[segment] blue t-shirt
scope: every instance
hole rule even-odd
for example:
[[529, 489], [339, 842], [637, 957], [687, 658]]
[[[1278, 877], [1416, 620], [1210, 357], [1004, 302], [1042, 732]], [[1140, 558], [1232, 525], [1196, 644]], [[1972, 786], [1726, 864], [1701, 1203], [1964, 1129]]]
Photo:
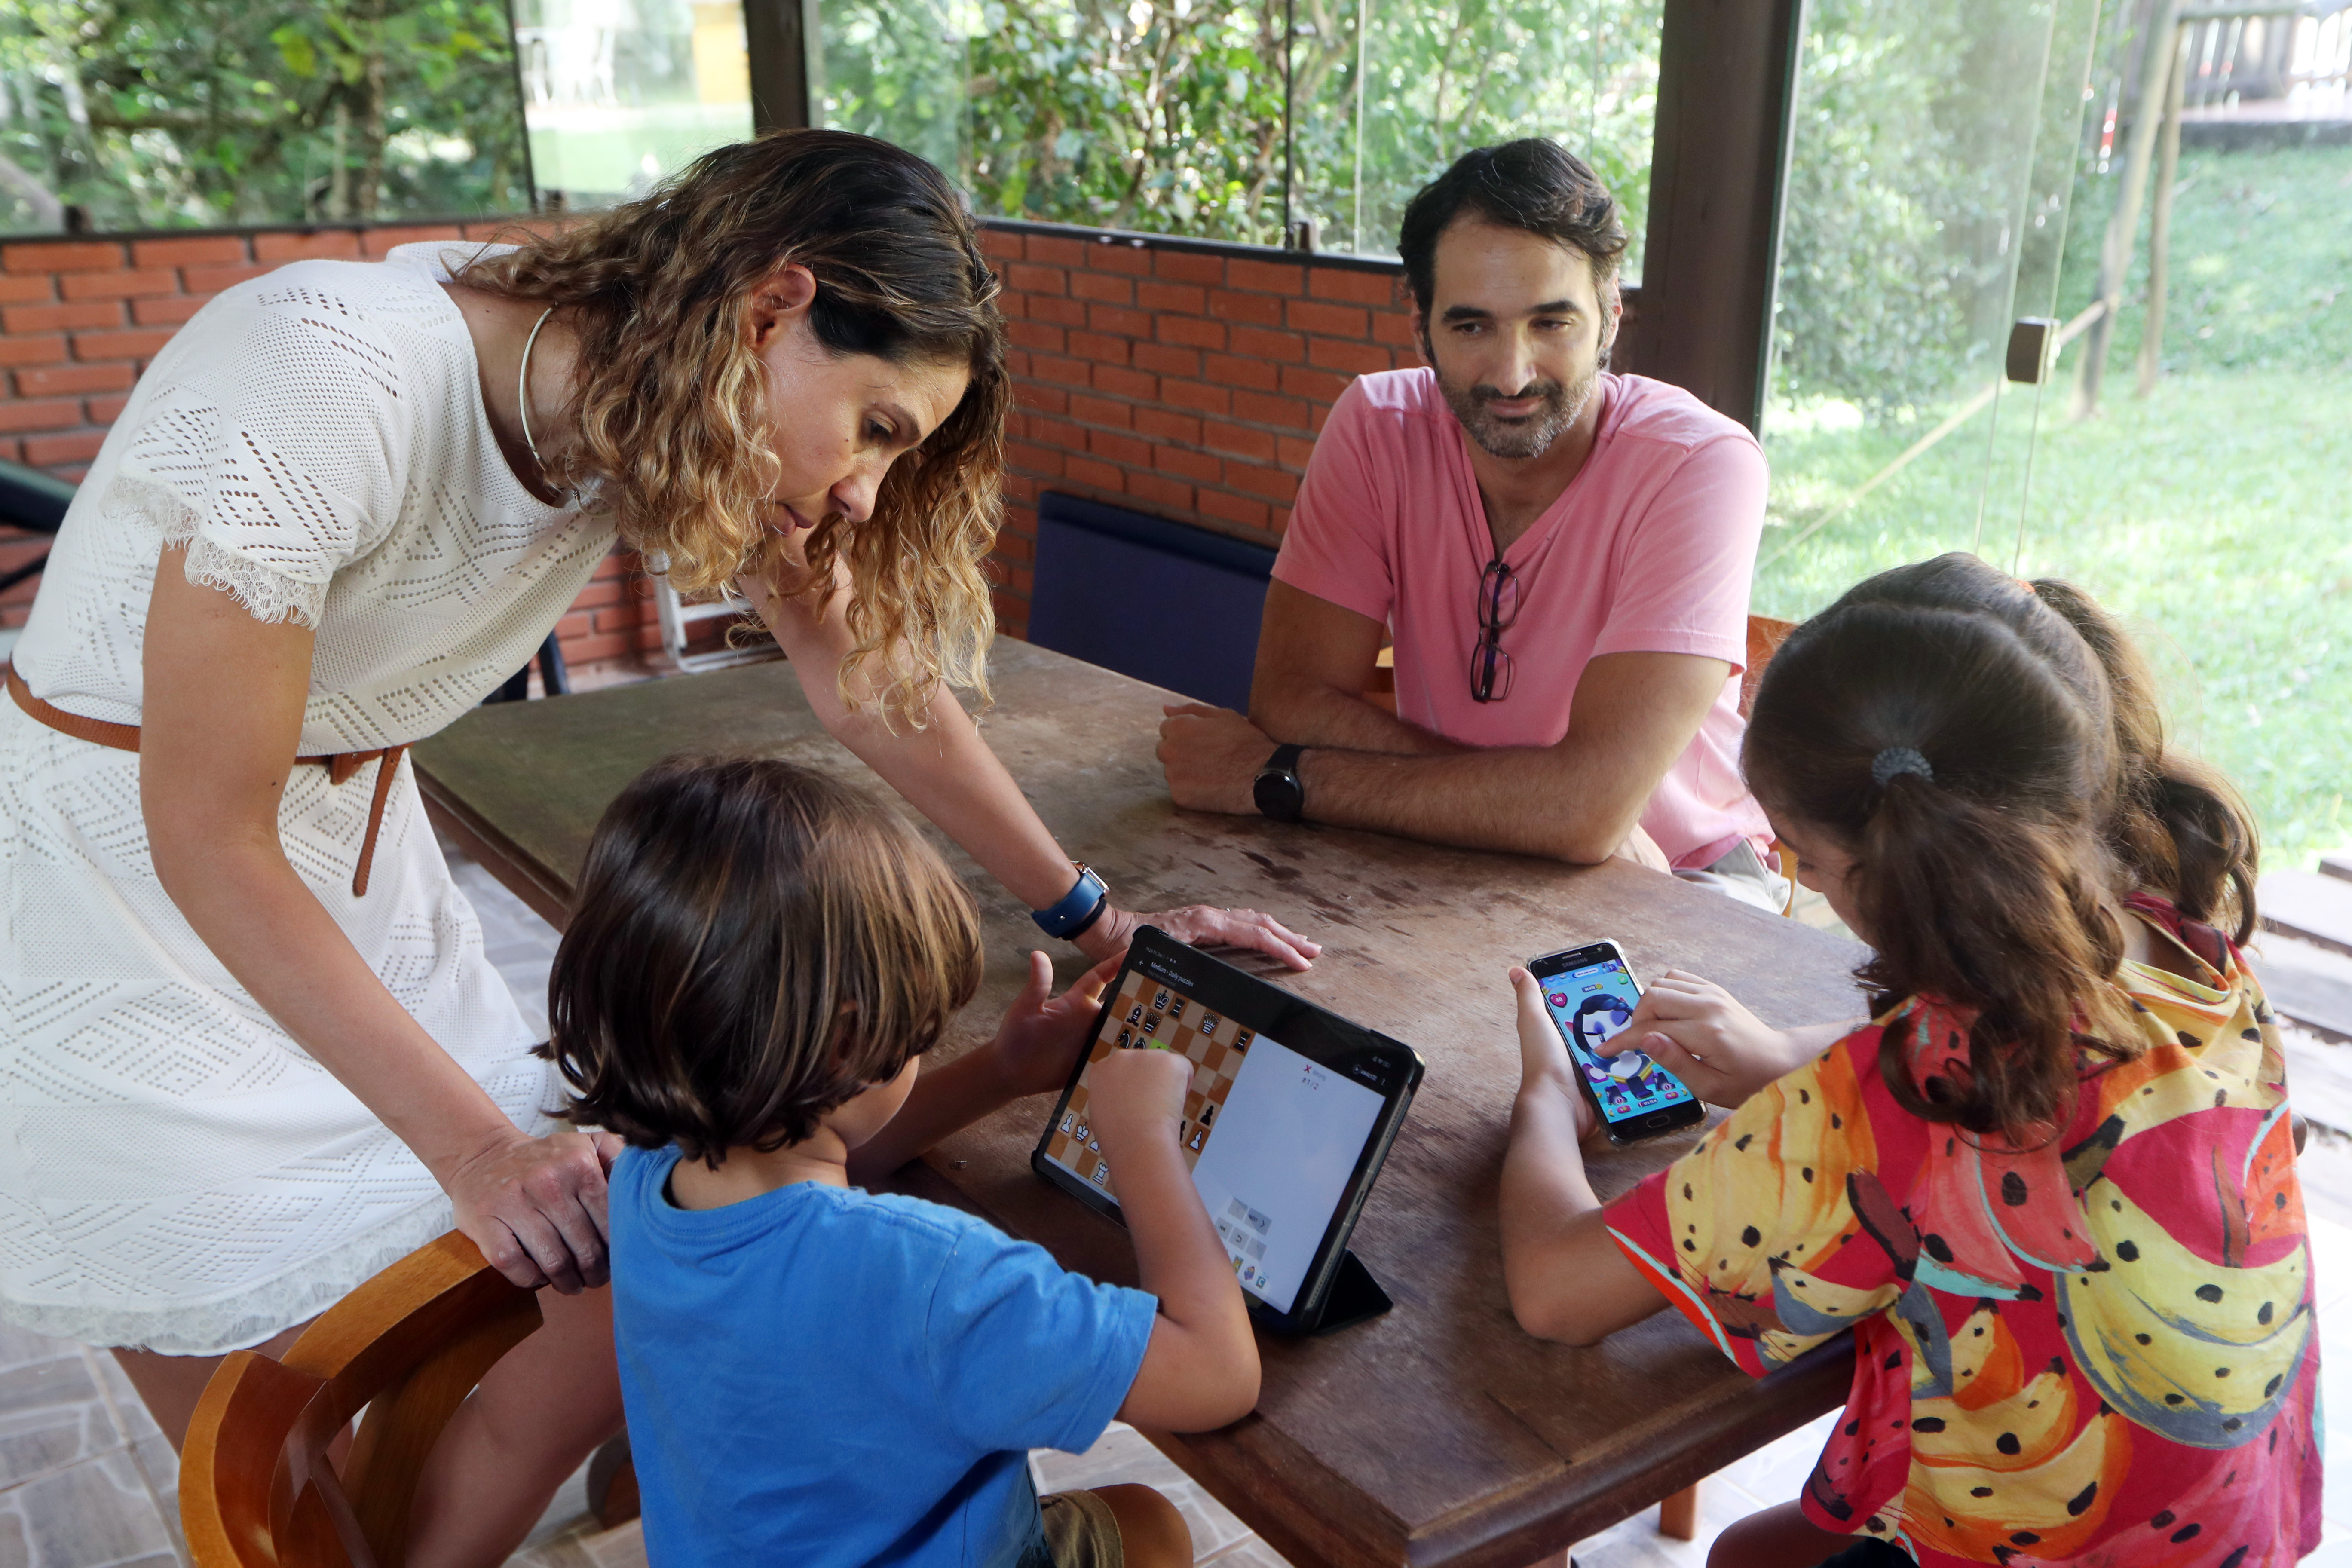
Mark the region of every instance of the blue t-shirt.
[[1140, 1367], [1158, 1307], [1151, 1296], [1066, 1273], [1045, 1252], [965, 1214], [920, 1200], [805, 1183], [716, 1210], [684, 1211], [666, 1195], [677, 1150], [624, 1152], [610, 1176], [613, 1290], [619, 1366], [650, 1561], [667, 1568], [770, 1563], [1012, 1568], [1037, 1527], [1027, 1448], [1087, 1448], [1114, 1417]]

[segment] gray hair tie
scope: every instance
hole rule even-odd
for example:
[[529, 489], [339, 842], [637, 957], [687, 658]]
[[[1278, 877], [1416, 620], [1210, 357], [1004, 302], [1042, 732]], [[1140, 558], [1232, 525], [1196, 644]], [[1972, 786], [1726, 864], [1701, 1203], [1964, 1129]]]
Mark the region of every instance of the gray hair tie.
[[1916, 773], [1931, 782], [1934, 778], [1934, 769], [1923, 753], [1914, 748], [1896, 746], [1883, 749], [1875, 754], [1872, 766], [1872, 776], [1875, 784], [1883, 789], [1896, 776], [1906, 773]]

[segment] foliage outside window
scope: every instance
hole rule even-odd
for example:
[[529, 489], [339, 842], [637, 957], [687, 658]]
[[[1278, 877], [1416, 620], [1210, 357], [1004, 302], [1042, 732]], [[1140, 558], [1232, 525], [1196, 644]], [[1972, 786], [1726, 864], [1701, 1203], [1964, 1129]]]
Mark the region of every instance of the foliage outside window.
[[2352, 291], [2343, 285], [2352, 231], [2352, 149], [2304, 136], [2294, 117], [2340, 122], [2342, 98], [2324, 79], [2351, 23], [2294, 19], [2284, 63], [2307, 83], [2264, 98], [2246, 72], [2232, 77], [2246, 103], [2191, 110], [2173, 191], [2166, 324], [2157, 374], [2142, 388], [2138, 356], [2149, 313], [2149, 213], [2143, 205], [2096, 414], [2074, 406], [2088, 335], [2074, 338], [2042, 386], [2004, 380], [2006, 330], [2013, 316], [2080, 323], [2092, 302], [2103, 241], [2121, 200], [2145, 42], [2164, 14], [2157, 0], [1811, 0], [1802, 46], [1765, 436], [1773, 489], [1753, 601], [1758, 612], [1793, 618], [1813, 614], [1866, 574], [1948, 550], [1971, 550], [2015, 574], [2077, 582], [2125, 621], [2158, 667], [2176, 743], [2208, 757], [2245, 790], [2262, 826], [2265, 868], [2303, 865], [2351, 841], [2352, 547], [2340, 500], [2352, 390]]
[[0, 230], [130, 229], [349, 220], [526, 210], [530, 200], [506, 8], [501, 0], [32, 0], [0, 4]]
[[1290, 222], [1313, 220], [1320, 249], [1392, 256], [1397, 222], [1409, 195], [1464, 150], [1525, 135], [1550, 136], [1589, 159], [1623, 202], [1635, 247], [1626, 272], [1636, 281], [1645, 213], [1662, 0], [823, 0], [822, 105], [826, 123], [886, 137], [955, 172], [988, 214], [1260, 244], [1280, 244]]

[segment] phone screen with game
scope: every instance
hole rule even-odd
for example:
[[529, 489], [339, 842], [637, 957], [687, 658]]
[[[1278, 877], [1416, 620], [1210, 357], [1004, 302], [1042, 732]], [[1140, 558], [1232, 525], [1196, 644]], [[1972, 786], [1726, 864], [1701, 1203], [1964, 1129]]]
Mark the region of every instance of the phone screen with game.
[[1087, 1119], [1092, 1064], [1119, 1048], [1162, 1048], [1188, 1057], [1195, 1066], [1180, 1127], [1179, 1145], [1244, 1290], [1278, 1313], [1291, 1312], [1394, 1096], [1375, 1061], [1338, 1064], [1303, 1053], [1216, 1010], [1210, 1001], [1139, 966], [1125, 972], [1105, 1007], [1086, 1066], [1055, 1113], [1039, 1153], [1043, 1160], [1115, 1204], [1115, 1178]]
[[1642, 992], [1616, 943], [1605, 942], [1549, 954], [1530, 962], [1528, 968], [1542, 988], [1547, 1008], [1559, 1031], [1612, 1140], [1622, 1142], [1652, 1136], [1699, 1121], [1705, 1113], [1696, 1096], [1678, 1078], [1638, 1049], [1613, 1050], [1610, 1043], [1628, 1026]]

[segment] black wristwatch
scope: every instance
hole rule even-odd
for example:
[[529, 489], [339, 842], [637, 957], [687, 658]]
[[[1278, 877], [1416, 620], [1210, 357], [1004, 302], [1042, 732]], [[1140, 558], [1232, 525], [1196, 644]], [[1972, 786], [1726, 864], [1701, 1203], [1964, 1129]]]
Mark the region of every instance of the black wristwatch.
[[1305, 748], [1300, 745], [1287, 744], [1277, 747], [1255, 777], [1254, 798], [1257, 811], [1265, 817], [1283, 822], [1297, 822], [1304, 816], [1305, 790], [1296, 769]]

